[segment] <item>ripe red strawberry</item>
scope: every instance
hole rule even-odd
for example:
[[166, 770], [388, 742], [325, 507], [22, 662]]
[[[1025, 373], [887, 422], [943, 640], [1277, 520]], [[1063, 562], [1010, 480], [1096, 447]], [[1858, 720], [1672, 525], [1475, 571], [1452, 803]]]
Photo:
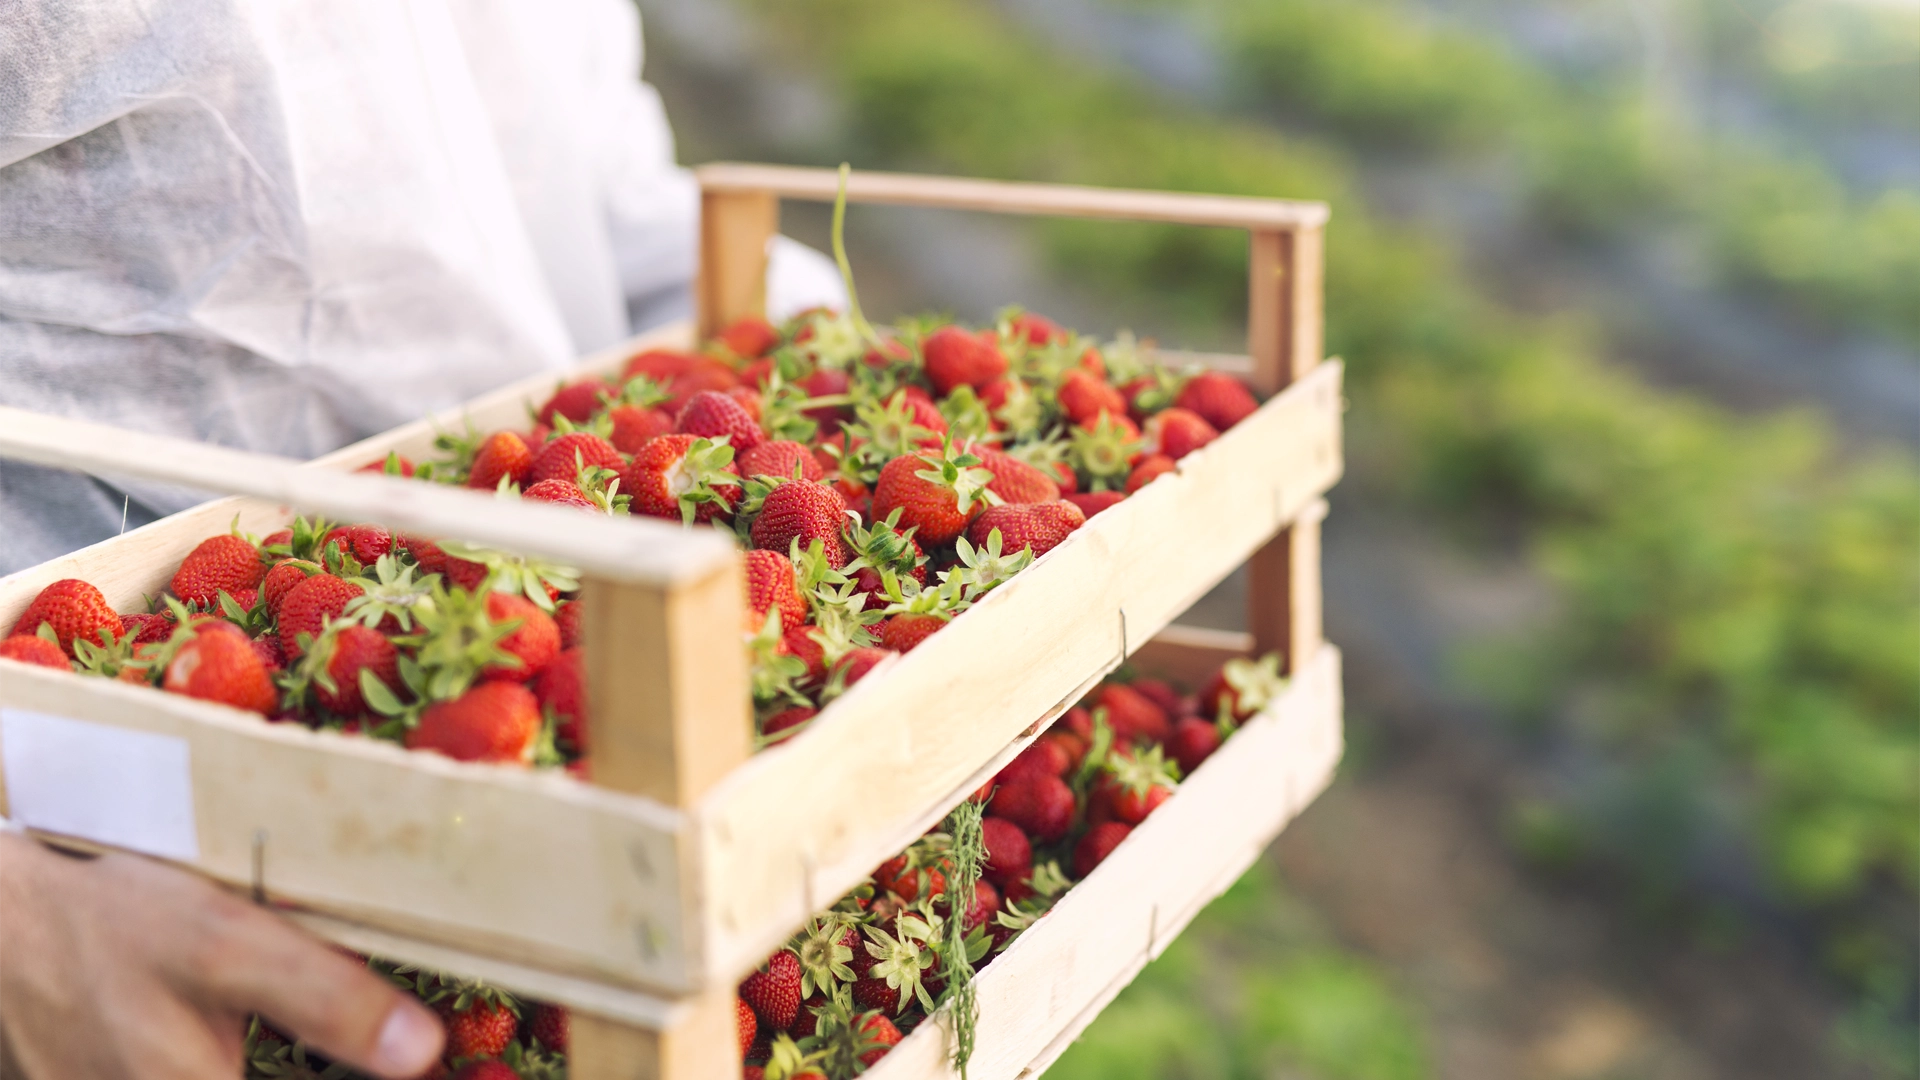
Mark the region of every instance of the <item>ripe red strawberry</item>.
[[270, 673], [281, 671], [286, 667], [286, 658], [279, 645], [277, 637], [269, 632], [258, 637], [250, 638], [250, 645]]
[[386, 458], [366, 463], [353, 471], [360, 473], [394, 475], [408, 479], [415, 475], [415, 464], [409, 459], [396, 453]]
[[69, 656], [73, 655], [75, 638], [97, 644], [102, 641], [102, 632], [107, 631], [116, 636], [124, 634], [124, 624], [97, 588], [80, 579], [64, 579], [51, 583], [39, 592], [14, 625], [11, 635], [34, 635], [43, 622], [50, 624], [61, 648]]
[[939, 395], [944, 397], [963, 384], [977, 390], [1002, 377], [1008, 371], [1008, 361], [998, 347], [996, 337], [991, 331], [972, 333], [958, 326], [948, 325], [933, 332], [921, 344], [925, 374]]
[[1133, 826], [1120, 822], [1106, 822], [1093, 826], [1081, 839], [1075, 847], [1073, 855], [1073, 869], [1076, 877], [1085, 878], [1119, 846], [1131, 832]]
[[246, 636], [230, 623], [210, 621], [177, 651], [165, 671], [162, 686], [167, 691], [266, 715], [271, 714], [278, 704], [278, 695], [267, 667]]
[[796, 539], [804, 550], [815, 538], [823, 541], [825, 557], [834, 568], [844, 565], [850, 558], [842, 538], [843, 530], [848, 521], [845, 502], [836, 490], [818, 481], [801, 479], [786, 481], [768, 493], [750, 531], [754, 547], [784, 553], [789, 552], [791, 543]]
[[758, 392], [748, 386], [735, 386], [723, 392], [729, 397], [740, 404], [757, 426], [761, 423], [762, 403]]
[[951, 861], [943, 860], [934, 866], [910, 867], [907, 855], [898, 855], [884, 863], [872, 874], [875, 885], [880, 891], [892, 894], [903, 902], [911, 903], [923, 897], [933, 898], [945, 895], [947, 884], [947, 871], [951, 870]]
[[400, 551], [411, 557], [418, 566], [421, 575], [434, 574], [445, 574], [449, 558], [438, 544], [424, 538], [396, 535], [394, 541], [395, 550]]
[[1012, 822], [1033, 838], [1045, 842], [1057, 841], [1066, 835], [1071, 825], [1075, 807], [1073, 792], [1060, 777], [1041, 774], [1026, 774], [1000, 786], [993, 795], [987, 806], [987, 814]]
[[474, 998], [465, 1011], [456, 1011], [450, 1002], [442, 1002], [439, 1008], [446, 1026], [446, 1042], [445, 1057], [450, 1060], [475, 1057], [494, 1058], [505, 1052], [518, 1030], [519, 1018], [507, 1003]]
[[302, 634], [317, 639], [326, 620], [340, 615], [350, 601], [364, 592], [363, 587], [328, 573], [318, 573], [297, 584], [285, 593], [280, 602], [277, 620], [277, 627], [282, 650], [288, 658], [297, 658], [305, 651], [298, 641]]
[[1000, 451], [987, 447], [975, 447], [972, 452], [981, 459], [981, 467], [993, 473], [993, 479], [986, 488], [1000, 496], [1006, 503], [1017, 504], [1054, 502], [1060, 498], [1060, 487], [1046, 472]]
[[288, 592], [314, 574], [324, 572], [319, 564], [305, 560], [285, 559], [275, 564], [266, 574], [260, 585], [260, 593], [264, 596], [268, 613], [277, 616], [280, 604]]
[[1126, 493], [1130, 495], [1159, 477], [1176, 470], [1175, 461], [1164, 455], [1156, 454], [1147, 457], [1138, 462], [1129, 474], [1125, 487]]
[[748, 975], [739, 986], [739, 997], [750, 1006], [768, 1032], [785, 1031], [794, 1024], [801, 1001], [802, 969], [797, 955], [789, 950], [783, 949], [774, 953], [760, 969]]
[[900, 510], [899, 528], [917, 528], [916, 539], [926, 546], [946, 545], [962, 534], [981, 509], [981, 494], [992, 475], [968, 463], [971, 455], [955, 455], [946, 449], [899, 456], [883, 466], [874, 490], [872, 516], [878, 520]]
[[399, 688], [398, 653], [392, 642], [378, 631], [359, 625], [349, 625], [337, 631], [333, 639], [332, 652], [326, 663], [326, 671], [336, 688], [331, 691], [316, 682], [314, 689], [316, 698], [321, 705], [337, 715], [351, 716], [360, 713], [366, 707], [359, 680], [360, 671], [367, 670], [391, 689]]
[[555, 478], [540, 481], [527, 488], [523, 495], [524, 499], [584, 509], [596, 512], [600, 510], [581, 488], [573, 481]]
[[902, 1033], [890, 1019], [878, 1012], [869, 1012], [859, 1022], [861, 1032], [867, 1040], [881, 1044], [861, 1054], [860, 1059], [868, 1068], [872, 1067], [904, 1038]]
[[935, 446], [939, 445], [939, 437], [947, 433], [949, 429], [948, 423], [935, 404], [919, 387], [910, 385], [900, 389], [889, 402], [889, 408], [896, 402], [903, 402], [910, 415], [910, 422], [931, 432], [932, 437], [922, 441], [922, 445]]
[[539, 423], [552, 426], [557, 414], [576, 424], [585, 422], [601, 409], [600, 394], [615, 395], [617, 389], [603, 380], [592, 379], [561, 387], [538, 411], [536, 417]]
[[542, 710], [551, 710], [557, 721], [556, 738], [576, 749], [585, 751], [588, 726], [588, 702], [583, 650], [576, 647], [563, 650], [541, 669], [534, 679], [532, 689]]
[[968, 930], [991, 922], [995, 913], [999, 909], [1001, 897], [998, 890], [986, 880], [976, 880], [973, 894], [973, 900], [964, 914], [964, 928]]
[[245, 590], [258, 588], [266, 571], [256, 547], [244, 538], [230, 533], [206, 538], [184, 558], [172, 579], [170, 588], [184, 602], [210, 605], [216, 602], [221, 591], [236, 595]]
[[692, 395], [676, 417], [676, 432], [712, 439], [728, 436], [736, 453], [744, 453], [765, 441], [765, 435], [746, 408], [739, 402], [723, 392], [706, 390]]
[[1031, 871], [1032, 854], [1030, 843], [1025, 833], [1011, 821], [999, 817], [987, 816], [982, 821], [982, 836], [986, 853], [986, 860], [982, 871], [986, 879], [1001, 885], [1025, 878]]
[[744, 1058], [753, 1046], [758, 1030], [758, 1020], [753, 1008], [736, 996], [736, 1025], [741, 1054]]
[[376, 525], [361, 524], [336, 527], [324, 536], [319, 548], [323, 553], [329, 544], [337, 544], [341, 553], [369, 566], [391, 551], [394, 542], [390, 531]]
[[736, 461], [743, 476], [768, 476], [784, 480], [793, 478], [797, 467], [802, 479], [819, 482], [824, 479], [824, 470], [811, 451], [803, 444], [789, 440], [772, 440], [763, 443], [740, 455]]
[[523, 483], [532, 467], [535, 452], [520, 435], [511, 431], [498, 431], [488, 436], [476, 452], [468, 474], [467, 487], [493, 491], [503, 479], [517, 486]]
[[1134, 679], [1129, 685], [1135, 690], [1159, 706], [1170, 718], [1192, 712], [1192, 708], [1170, 684], [1160, 679], [1147, 677]]
[[625, 454], [634, 454], [655, 437], [673, 432], [673, 417], [662, 409], [635, 405], [620, 405], [609, 411], [612, 428], [609, 440], [616, 449]]
[[551, 440], [536, 455], [526, 477], [527, 482], [534, 484], [550, 479], [575, 480], [582, 465], [600, 467], [618, 471], [625, 467], [626, 461], [613, 445], [600, 437], [586, 432], [571, 432]]
[[926, 613], [901, 613], [888, 618], [881, 628], [879, 639], [882, 647], [904, 654], [910, 651], [933, 634], [946, 626], [949, 620], [944, 616]]
[[487, 617], [496, 624], [518, 620], [520, 625], [499, 642], [499, 648], [519, 659], [518, 665], [496, 663], [485, 666], [479, 672], [479, 679], [521, 681], [528, 680], [560, 652], [560, 631], [550, 615], [522, 595], [495, 591], [486, 594]]
[[1113, 789], [1108, 798], [1108, 804], [1115, 819], [1121, 822], [1134, 825], [1141, 823], [1173, 794], [1172, 788], [1156, 784], [1142, 789], [1136, 789], [1124, 786]]
[[584, 610], [581, 599], [575, 599], [558, 605], [553, 617], [560, 632], [562, 649], [570, 649], [584, 643], [584, 632], [582, 624]]
[[1126, 497], [1126, 493], [1114, 491], [1095, 491], [1066, 494], [1065, 499], [1081, 509], [1084, 515], [1089, 518], [1124, 501]]
[[802, 681], [802, 685], [815, 685], [826, 677], [824, 647], [808, 632], [814, 629], [809, 623], [788, 629], [783, 635], [782, 643], [788, 653], [799, 659], [807, 665], [807, 673]]
[[1097, 374], [1084, 368], [1075, 368], [1067, 373], [1059, 385], [1056, 392], [1061, 409], [1074, 424], [1087, 425], [1093, 423], [1103, 412], [1118, 418], [1126, 417], [1127, 410], [1124, 396]]
[[766, 319], [756, 316], [746, 316], [737, 320], [716, 335], [716, 340], [740, 357], [755, 358], [764, 356], [780, 343], [781, 335]]
[[636, 355], [628, 360], [623, 370], [623, 378], [629, 379], [643, 375], [664, 385], [701, 362], [703, 358], [693, 354], [660, 349], [651, 349]]
[[746, 630], [755, 634], [764, 626], [768, 610], [779, 609], [782, 632], [804, 623], [808, 614], [806, 604], [798, 589], [793, 565], [785, 555], [773, 550], [753, 549], [744, 553], [744, 569], [748, 610]]
[[843, 685], [850, 689], [882, 662], [898, 654], [892, 650], [875, 647], [860, 647], [848, 651], [834, 668], [836, 673], [844, 672]]
[[768, 717], [761, 725], [761, 734], [769, 738], [782, 732], [801, 727], [818, 714], [818, 710], [810, 706], [792, 706]]
[[1172, 407], [1155, 414], [1147, 419], [1142, 429], [1145, 445], [1144, 452], [1150, 455], [1161, 454], [1175, 461], [1208, 444], [1218, 437], [1219, 431], [1197, 414], [1184, 408]]
[[1050, 551], [1086, 522], [1085, 514], [1074, 503], [1063, 500], [1032, 504], [1009, 504], [987, 508], [968, 527], [968, 539], [976, 547], [984, 546], [996, 528], [1000, 533], [1003, 553], [1012, 553], [1031, 547], [1036, 558]]
[[[521, 1080], [520, 1074], [504, 1062], [497, 1059], [483, 1058], [466, 1062], [457, 1072], [452, 1074], [451, 1080]], [[445, 1075], [443, 1065], [439, 1073], [430, 1073], [422, 1080], [433, 1080], [435, 1076]]]
[[135, 613], [121, 615], [124, 636], [136, 647], [165, 640], [171, 635], [174, 625], [170, 618], [163, 614]]
[[739, 385], [739, 378], [728, 365], [717, 359], [702, 355], [688, 369], [675, 377], [669, 387], [669, 399], [661, 406], [677, 417], [694, 396], [704, 392], [711, 392], [724, 395]]
[[1224, 708], [1230, 709], [1233, 720], [1244, 722], [1265, 708], [1287, 688], [1287, 679], [1279, 673], [1279, 658], [1271, 654], [1262, 660], [1232, 659], [1211, 677], [1198, 696], [1198, 707], [1203, 718], [1218, 720]]
[[535, 1004], [528, 1025], [528, 1034], [546, 1050], [564, 1053], [568, 1049], [570, 1024], [568, 1011], [563, 1007], [546, 1004]]
[[1024, 337], [1030, 344], [1043, 345], [1066, 337], [1066, 331], [1056, 323], [1046, 317], [1030, 312], [1023, 312], [1010, 320], [1009, 328], [1015, 336]]
[[1219, 748], [1221, 741], [1219, 729], [1215, 723], [1188, 715], [1177, 721], [1166, 744], [1167, 750], [1179, 765], [1184, 776], [1190, 774], [1208, 757]]
[[1071, 757], [1066, 749], [1057, 742], [1041, 739], [1032, 743], [1002, 769], [996, 778], [998, 782], [1009, 782], [1028, 773], [1064, 777], [1073, 764]]
[[[795, 381], [796, 385], [806, 392], [809, 398], [819, 398], [847, 394], [851, 385], [850, 376], [844, 371], [823, 368], [818, 369]], [[836, 429], [841, 420], [852, 415], [851, 406], [822, 405], [805, 410], [805, 415], [821, 424], [824, 430], [830, 431]]]
[[0, 658], [27, 664], [65, 670], [71, 669], [71, 662], [58, 645], [43, 638], [29, 634], [17, 634], [0, 641]]
[[481, 682], [456, 699], [433, 704], [425, 710], [418, 725], [406, 735], [406, 745], [411, 749], [436, 751], [461, 761], [524, 762], [542, 723], [537, 698], [521, 684], [506, 682]]
[[1257, 410], [1259, 404], [1249, 389], [1232, 376], [1219, 372], [1202, 372], [1189, 380], [1176, 397], [1176, 405], [1197, 414], [1218, 431], [1224, 432]]
[[621, 490], [631, 495], [631, 513], [689, 522], [708, 522], [732, 512], [742, 496], [731, 448], [688, 434], [669, 434], [650, 440], [621, 473]]
[[1116, 742], [1162, 742], [1171, 734], [1171, 725], [1165, 712], [1148, 698], [1128, 685], [1109, 684], [1101, 687], [1095, 697], [1095, 705], [1107, 709], [1107, 721], [1113, 732]]

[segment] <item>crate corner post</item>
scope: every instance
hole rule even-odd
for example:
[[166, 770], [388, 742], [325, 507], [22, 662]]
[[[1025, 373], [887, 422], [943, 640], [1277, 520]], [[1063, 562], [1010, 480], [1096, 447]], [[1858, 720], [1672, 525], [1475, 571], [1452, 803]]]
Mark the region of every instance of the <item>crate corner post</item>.
[[771, 191], [738, 189], [702, 182], [699, 259], [696, 277], [697, 336], [704, 341], [741, 317], [764, 314], [768, 247], [779, 229], [779, 197]]

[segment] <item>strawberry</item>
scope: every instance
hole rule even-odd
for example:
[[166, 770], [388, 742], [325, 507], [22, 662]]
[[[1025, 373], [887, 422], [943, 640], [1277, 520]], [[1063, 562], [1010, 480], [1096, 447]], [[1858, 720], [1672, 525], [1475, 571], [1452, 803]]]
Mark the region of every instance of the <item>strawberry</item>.
[[809, 624], [788, 629], [782, 636], [782, 644], [787, 653], [799, 659], [807, 665], [807, 674], [802, 681], [802, 685], [813, 685], [826, 678], [824, 647], [809, 632], [816, 629]]
[[478, 677], [483, 680], [526, 681], [555, 657], [560, 651], [559, 629], [549, 614], [522, 595], [494, 591], [488, 593], [485, 601], [488, 618], [495, 623], [518, 621], [519, 625], [497, 643], [501, 649], [519, 660], [519, 664], [493, 663], [481, 668]]
[[753, 1045], [758, 1031], [758, 1020], [753, 1008], [736, 996], [736, 1028], [742, 1057], [745, 1057]]
[[1076, 504], [1063, 500], [1032, 504], [1010, 504], [988, 508], [977, 517], [968, 529], [968, 539], [976, 547], [986, 546], [992, 532], [998, 530], [1001, 535], [1003, 552], [1014, 553], [1030, 547], [1036, 559], [1050, 551], [1086, 522], [1085, 515]]
[[973, 895], [973, 900], [964, 913], [964, 929], [970, 931], [979, 926], [990, 922], [1000, 905], [1001, 898], [998, 890], [986, 880], [976, 880]]
[[540, 481], [528, 487], [523, 494], [524, 499], [585, 509], [596, 512], [600, 509], [577, 483], [570, 480], [554, 478]]
[[266, 666], [244, 634], [231, 624], [214, 621], [206, 623], [176, 650], [165, 670], [162, 686], [167, 691], [266, 715], [272, 713], [278, 704], [278, 695]]
[[1067, 332], [1056, 323], [1046, 317], [1030, 312], [1024, 312], [1010, 319], [1009, 329], [1016, 338], [1023, 338], [1032, 345], [1043, 345], [1066, 338]]
[[872, 875], [875, 885], [880, 891], [892, 894], [904, 903], [910, 904], [922, 898], [932, 899], [946, 894], [947, 872], [952, 869], [951, 859], [941, 858], [931, 865], [919, 866], [905, 854], [895, 857], [882, 864]]
[[1148, 417], [1143, 427], [1146, 454], [1161, 454], [1175, 461], [1208, 444], [1218, 437], [1219, 431], [1197, 414], [1184, 408], [1172, 407]]
[[364, 592], [363, 586], [327, 573], [318, 573], [295, 585], [283, 595], [278, 608], [277, 627], [282, 651], [290, 658], [298, 658], [305, 651], [299, 640], [302, 634], [313, 640], [318, 637], [326, 620], [341, 615], [349, 602]]
[[575, 749], [585, 751], [588, 722], [588, 703], [583, 651], [576, 647], [564, 650], [542, 667], [532, 682], [532, 689], [543, 712], [551, 711], [557, 722], [556, 737]]
[[288, 592], [314, 574], [324, 572], [319, 564], [305, 560], [285, 559], [275, 564], [266, 574], [260, 585], [260, 594], [264, 596], [268, 613], [276, 617], [281, 603]]
[[987, 814], [1012, 822], [1035, 839], [1049, 843], [1065, 837], [1071, 825], [1075, 807], [1073, 792], [1060, 777], [1041, 774], [1026, 774], [999, 786], [988, 804]]
[[1093, 491], [1089, 492], [1072, 493], [1065, 496], [1065, 500], [1080, 508], [1085, 516], [1089, 518], [1124, 501], [1126, 497], [1125, 493], [1116, 491]]
[[484, 490], [494, 490], [503, 480], [516, 485], [523, 483], [532, 467], [535, 452], [519, 434], [509, 431], [499, 431], [487, 436], [476, 452], [466, 482], [468, 487]]
[[390, 640], [378, 631], [355, 624], [340, 627], [329, 637], [323, 636], [322, 642], [330, 642], [331, 654], [325, 659], [324, 668], [335, 688], [331, 690], [317, 681], [314, 687], [315, 695], [321, 705], [337, 715], [350, 716], [365, 710], [365, 702], [360, 685], [360, 672], [369, 671], [391, 690], [400, 687], [397, 650]]
[[647, 443], [621, 474], [621, 490], [631, 495], [631, 513], [691, 522], [710, 522], [717, 517], [731, 514], [742, 494], [733, 460], [735, 448], [688, 434], [663, 435]]
[[765, 319], [758, 316], [746, 316], [737, 320], [719, 333], [715, 340], [742, 358], [755, 358], [764, 356], [780, 344], [781, 334]]
[[1198, 415], [1218, 431], [1225, 431], [1258, 410], [1258, 403], [1249, 389], [1231, 376], [1220, 372], [1203, 372], [1192, 377], [1180, 391], [1176, 398], [1177, 405]]
[[1042, 735], [1038, 741], [1049, 744], [1057, 748], [1059, 753], [1066, 761], [1068, 770], [1077, 768], [1082, 762], [1089, 749], [1089, 740], [1071, 731], [1057, 728]]
[[582, 621], [584, 610], [581, 599], [575, 599], [559, 605], [553, 616], [560, 633], [561, 649], [570, 649], [584, 643], [584, 632]]
[[784, 553], [789, 552], [795, 540], [804, 548], [817, 538], [823, 542], [825, 556], [831, 566], [837, 568], [846, 564], [850, 558], [842, 538], [842, 531], [847, 522], [845, 501], [834, 489], [817, 481], [800, 479], [783, 482], [768, 493], [750, 531], [754, 547]]
[[939, 395], [945, 397], [964, 384], [977, 390], [1002, 377], [1008, 371], [1008, 360], [998, 347], [995, 336], [991, 331], [972, 333], [958, 326], [948, 325], [936, 330], [920, 343], [925, 374]]
[[282, 671], [286, 666], [286, 657], [279, 645], [277, 637], [270, 632], [250, 639], [250, 644], [256, 654], [271, 673]]
[[536, 418], [540, 424], [554, 425], [556, 415], [563, 416], [569, 421], [576, 424], [584, 423], [601, 409], [601, 394], [612, 396], [618, 393], [617, 388], [602, 380], [592, 379], [561, 387], [537, 412]]
[[503, 1054], [517, 1032], [519, 1019], [512, 1006], [506, 1002], [476, 996], [468, 1002], [466, 1008], [460, 1009], [457, 1002], [441, 1002], [439, 1007], [446, 1029], [445, 1057], [450, 1060], [477, 1057], [493, 1058]]
[[992, 474], [976, 466], [979, 459], [967, 454], [956, 455], [949, 443], [936, 451], [902, 455], [887, 462], [881, 470], [873, 495], [873, 517], [885, 517], [898, 509], [900, 526], [917, 529], [917, 539], [925, 545], [945, 545], [960, 536], [978, 513], [986, 484], [991, 482]]
[[1133, 689], [1159, 706], [1170, 718], [1193, 711], [1177, 691], [1168, 683], [1162, 680], [1148, 677], [1135, 679], [1129, 684]]
[[1025, 833], [1011, 821], [998, 817], [988, 816], [983, 819], [981, 825], [986, 858], [982, 872], [986, 879], [1001, 885], [1024, 878], [1030, 873], [1032, 857], [1031, 846]]
[[906, 612], [892, 616], [882, 625], [879, 636], [881, 647], [904, 654], [909, 652], [920, 643], [948, 624], [948, 618], [939, 614]]
[[761, 724], [761, 734], [769, 739], [782, 732], [793, 732], [804, 725], [818, 714], [818, 710], [810, 706], [792, 706], [770, 716]]
[[222, 590], [237, 596], [243, 590], [258, 588], [266, 572], [259, 552], [252, 543], [237, 535], [225, 534], [207, 538], [186, 555], [173, 577], [170, 586], [175, 595], [189, 604], [213, 605]]
[[443, 574], [447, 571], [448, 557], [438, 544], [424, 538], [395, 535], [395, 548], [412, 558], [419, 568], [421, 574]]
[[630, 358], [623, 369], [623, 377], [627, 379], [644, 376], [662, 384], [668, 383], [701, 362], [703, 358], [692, 354], [660, 349], [652, 349]]
[[1164, 455], [1154, 454], [1143, 459], [1130, 471], [1125, 483], [1125, 492], [1130, 495], [1161, 476], [1176, 471], [1176, 465], [1173, 459]]
[[357, 468], [354, 472], [389, 475], [410, 478], [415, 475], [416, 468], [414, 463], [409, 459], [391, 451], [386, 458], [377, 461], [369, 462]]
[[561, 435], [547, 443], [536, 455], [526, 476], [527, 482], [534, 484], [550, 479], [575, 480], [582, 466], [595, 466], [619, 472], [627, 463], [616, 448], [604, 439], [587, 432], [577, 431]]
[[705, 390], [693, 395], [676, 416], [676, 432], [714, 440], [727, 436], [736, 453], [744, 453], [765, 441], [765, 435], [746, 408], [723, 392]]
[[78, 579], [61, 579], [50, 584], [39, 592], [14, 625], [11, 635], [34, 635], [43, 623], [49, 624], [62, 650], [69, 656], [74, 655], [74, 641], [103, 642], [103, 632], [118, 637], [125, 632], [124, 624], [96, 587]]
[[1076, 877], [1084, 878], [1109, 856], [1130, 833], [1133, 826], [1119, 822], [1107, 822], [1096, 825], [1087, 832], [1076, 845], [1073, 854], [1073, 869]]
[[1218, 725], [1198, 717], [1188, 716], [1177, 721], [1166, 744], [1168, 751], [1179, 765], [1184, 776], [1190, 774], [1221, 745], [1221, 735]]
[[783, 948], [772, 955], [760, 969], [748, 975], [739, 986], [739, 998], [748, 1004], [768, 1031], [785, 1031], [794, 1024], [801, 1001], [802, 969], [797, 955]]
[[350, 556], [361, 563], [370, 566], [393, 548], [393, 537], [389, 531], [379, 526], [362, 524], [337, 527], [326, 533], [317, 549], [324, 554], [329, 544], [337, 544], [341, 554]]
[[1109, 684], [1100, 688], [1095, 697], [1096, 706], [1107, 709], [1107, 721], [1117, 742], [1163, 742], [1171, 732], [1171, 726], [1165, 711], [1129, 685]]
[[481, 682], [456, 699], [434, 703], [423, 712], [419, 724], [406, 735], [406, 745], [411, 749], [436, 751], [461, 761], [525, 762], [542, 722], [537, 699], [522, 684], [505, 682]]
[[123, 638], [130, 640], [133, 646], [137, 647], [166, 640], [171, 634], [175, 624], [164, 614], [134, 613], [121, 615], [123, 626]]
[[723, 392], [739, 404], [756, 425], [762, 425], [762, 403], [759, 393], [749, 386], [735, 386]]
[[897, 654], [893, 650], [875, 647], [858, 647], [848, 651], [834, 667], [834, 675], [839, 677], [843, 686], [850, 689], [883, 661]]
[[1026, 748], [998, 773], [997, 780], [1002, 783], [1009, 782], [1027, 774], [1047, 775], [1064, 777], [1073, 764], [1071, 756], [1065, 748], [1055, 741], [1037, 740]]
[[[452, 1074], [450, 1080], [521, 1080], [521, 1075], [510, 1066], [501, 1060], [485, 1058], [468, 1061], [456, 1072]], [[440, 1074], [430, 1073], [422, 1080], [429, 1080], [433, 1077]]]
[[564, 1053], [568, 1048], [570, 1023], [568, 1011], [563, 1007], [546, 1004], [535, 1004], [528, 1025], [528, 1034], [539, 1043], [540, 1047], [548, 1051]]
[[673, 432], [673, 417], [662, 409], [636, 405], [620, 405], [610, 410], [608, 415], [612, 425], [609, 440], [616, 449], [625, 454], [634, 454], [655, 437]]
[[748, 612], [746, 631], [754, 634], [765, 624], [768, 610], [779, 609], [782, 630], [792, 629], [805, 622], [808, 614], [807, 606], [799, 591], [792, 562], [785, 555], [773, 550], [755, 549], [744, 553], [744, 564]]
[[861, 1033], [868, 1041], [879, 1045], [859, 1055], [860, 1060], [866, 1067], [871, 1068], [905, 1037], [892, 1021], [878, 1012], [869, 1012], [859, 1022]]
[[743, 476], [767, 476], [782, 480], [794, 478], [797, 468], [801, 479], [819, 482], [824, 479], [824, 470], [811, 451], [803, 444], [789, 440], [770, 440], [755, 447], [738, 456], [738, 466]]
[[17, 634], [0, 641], [0, 658], [26, 664], [66, 670], [71, 668], [71, 663], [58, 644], [33, 634]]
[[972, 450], [981, 460], [981, 467], [994, 474], [986, 489], [1001, 497], [1005, 503], [1016, 504], [1054, 502], [1062, 496], [1059, 484], [1045, 472], [1034, 466], [995, 449], [982, 447]]
[[1227, 662], [1204, 686], [1199, 696], [1199, 706], [1203, 717], [1219, 720], [1224, 715], [1233, 721], [1244, 722], [1265, 708], [1287, 688], [1288, 680], [1279, 673], [1279, 658], [1276, 653], [1257, 660], [1238, 658]]
[[739, 379], [727, 364], [714, 358], [702, 356], [684, 371], [673, 379], [669, 387], [669, 396], [662, 407], [677, 417], [691, 399], [701, 393], [715, 393], [723, 396], [738, 385]]
[[1075, 368], [1067, 373], [1055, 392], [1062, 410], [1075, 425], [1087, 426], [1103, 413], [1124, 417], [1127, 411], [1125, 397], [1097, 374], [1084, 368]]

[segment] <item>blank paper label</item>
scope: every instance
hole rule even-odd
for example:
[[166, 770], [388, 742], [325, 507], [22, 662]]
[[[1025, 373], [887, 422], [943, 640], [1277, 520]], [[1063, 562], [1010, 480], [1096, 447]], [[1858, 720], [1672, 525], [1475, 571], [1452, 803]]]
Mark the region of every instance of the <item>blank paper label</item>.
[[183, 738], [137, 731], [12, 708], [0, 709], [0, 751], [4, 751], [4, 770], [9, 816], [22, 825], [180, 861], [194, 861], [198, 856], [188, 744]]

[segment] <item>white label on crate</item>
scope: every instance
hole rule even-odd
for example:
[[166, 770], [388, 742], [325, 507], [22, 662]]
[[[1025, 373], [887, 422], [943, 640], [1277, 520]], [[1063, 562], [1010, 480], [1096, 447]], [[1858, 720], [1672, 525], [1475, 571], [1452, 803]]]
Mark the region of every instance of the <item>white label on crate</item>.
[[188, 744], [183, 738], [120, 728], [13, 708], [0, 709], [0, 740], [9, 816], [24, 826], [171, 859], [193, 861], [198, 855]]

